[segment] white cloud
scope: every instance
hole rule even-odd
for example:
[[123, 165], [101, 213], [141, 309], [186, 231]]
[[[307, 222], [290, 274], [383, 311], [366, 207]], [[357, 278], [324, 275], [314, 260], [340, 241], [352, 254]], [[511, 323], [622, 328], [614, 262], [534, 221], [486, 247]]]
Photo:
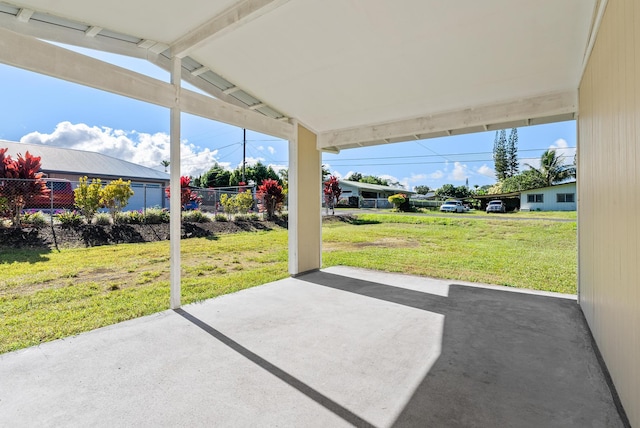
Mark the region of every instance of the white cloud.
[[486, 176], [491, 178], [495, 177], [495, 171], [491, 168], [485, 164], [482, 165], [482, 166], [477, 169], [477, 173], [481, 175]]
[[438, 180], [444, 177], [444, 173], [442, 171], [438, 170], [430, 174], [429, 175], [429, 176], [431, 179]]
[[401, 186], [406, 189], [408, 187], [408, 183], [405, 181], [408, 179], [399, 180], [397, 177], [385, 174], [386, 175], [381, 175], [378, 177], [382, 179], [388, 181], [389, 185], [395, 187], [399, 187], [394, 183], [400, 183], [400, 187]]
[[[259, 162], [263, 163], [264, 165], [265, 159], [261, 157], [254, 158], [256, 157], [246, 157], [245, 160], [247, 166], [254, 166]], [[242, 160], [238, 165], [238, 167], [241, 167], [242, 165]]]
[[[170, 138], [168, 134], [162, 133], [149, 134], [135, 131], [116, 130], [106, 127], [89, 126], [83, 123], [75, 124], [68, 122], [60, 122], [51, 134], [32, 132], [22, 137], [20, 143], [39, 144], [96, 152], [158, 170], [162, 170], [161, 161], [169, 159], [170, 148], [169, 144]], [[217, 160], [217, 150], [203, 149], [183, 139], [181, 143], [181, 175], [198, 176], [209, 169]], [[221, 166], [228, 167], [228, 163], [220, 163]]]
[[556, 149], [556, 156], [562, 156], [567, 164], [573, 163], [573, 159], [576, 152], [576, 148], [570, 148], [566, 140], [560, 138], [550, 145], [549, 149]]
[[268, 145], [267, 150], [271, 155], [275, 154], [276, 151], [274, 147], [270, 146], [269, 147]]
[[264, 151], [265, 147], [264, 149], [264, 146], [260, 145], [262, 146], [258, 146], [256, 149], [259, 151]]
[[429, 177], [425, 174], [415, 174], [415, 173], [411, 175], [411, 177], [403, 179], [410, 183], [416, 183], [424, 181]]
[[469, 174], [467, 165], [463, 164], [459, 162], [455, 162], [453, 170], [448, 176], [449, 180], [459, 181], [463, 181], [467, 179]]

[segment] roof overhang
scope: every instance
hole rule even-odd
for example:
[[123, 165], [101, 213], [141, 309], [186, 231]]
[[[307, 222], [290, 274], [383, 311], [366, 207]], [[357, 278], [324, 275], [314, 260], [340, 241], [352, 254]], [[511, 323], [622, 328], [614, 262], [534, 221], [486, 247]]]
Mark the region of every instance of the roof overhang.
[[574, 119], [577, 114], [577, 90], [606, 2], [602, 0], [548, 0], [526, 1], [500, 0], [444, 2], [421, 0], [394, 2], [382, 0], [323, 0], [225, 0], [137, 1], [135, 5], [123, 0], [106, 2], [27, 0], [0, 3], [0, 62], [169, 107], [176, 106], [176, 89], [170, 84], [112, 66], [37, 40], [44, 39], [147, 59], [168, 70], [174, 58], [180, 58], [182, 78], [207, 93], [210, 97], [182, 89], [180, 107], [184, 111], [287, 139], [294, 138], [290, 117], [319, 135], [318, 148], [327, 151]]

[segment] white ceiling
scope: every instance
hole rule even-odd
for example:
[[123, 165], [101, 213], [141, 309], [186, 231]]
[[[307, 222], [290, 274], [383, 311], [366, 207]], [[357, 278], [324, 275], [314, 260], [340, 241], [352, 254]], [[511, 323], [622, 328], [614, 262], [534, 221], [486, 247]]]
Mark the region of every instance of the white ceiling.
[[[570, 97], [577, 91], [596, 17], [599, 0], [241, 0], [149, 0], [96, 2], [83, 0], [24, 0], [8, 4], [163, 44], [168, 57], [179, 46], [188, 48], [180, 52], [253, 96], [244, 106], [259, 101], [276, 111], [270, 117], [282, 115], [297, 119], [324, 137], [325, 146], [345, 147], [411, 138], [394, 128], [378, 135], [378, 124], [391, 125], [396, 121], [420, 120], [418, 131], [409, 132], [414, 138], [483, 129], [512, 120], [529, 120], [548, 116], [548, 120], [566, 119], [577, 107]], [[461, 114], [472, 110], [492, 108], [491, 115], [475, 119]], [[429, 122], [452, 114], [459, 123], [442, 125]], [[561, 106], [544, 98], [550, 94], [563, 94]], [[225, 100], [226, 94], [215, 88], [211, 94]], [[215, 20], [228, 8], [235, 8], [221, 19]], [[11, 24], [10, 31], [21, 31], [22, 27]], [[518, 109], [524, 110], [516, 115], [509, 112]]]

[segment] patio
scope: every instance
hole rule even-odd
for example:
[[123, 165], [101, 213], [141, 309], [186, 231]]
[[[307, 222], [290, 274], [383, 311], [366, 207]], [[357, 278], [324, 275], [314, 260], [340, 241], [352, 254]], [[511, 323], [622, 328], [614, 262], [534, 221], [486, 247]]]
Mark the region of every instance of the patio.
[[339, 267], [334, 267], [295, 278], [289, 278], [227, 296], [138, 319], [16, 352], [0, 356], [0, 426], [377, 426], [479, 426], [552, 427], [623, 426], [594, 352], [587, 326], [574, 297]]

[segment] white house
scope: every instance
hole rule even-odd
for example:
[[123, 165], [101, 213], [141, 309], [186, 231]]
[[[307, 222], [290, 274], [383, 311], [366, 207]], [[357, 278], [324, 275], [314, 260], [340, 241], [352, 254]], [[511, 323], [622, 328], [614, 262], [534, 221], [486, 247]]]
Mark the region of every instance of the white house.
[[346, 180], [340, 180], [339, 186], [342, 190], [341, 199], [348, 199], [352, 197], [358, 197], [359, 206], [366, 208], [387, 208], [392, 207], [387, 198], [392, 195], [400, 193], [412, 196], [415, 192], [396, 187], [372, 184]]
[[576, 182], [571, 182], [542, 188], [532, 189], [521, 192], [520, 207], [520, 211], [576, 211]]

